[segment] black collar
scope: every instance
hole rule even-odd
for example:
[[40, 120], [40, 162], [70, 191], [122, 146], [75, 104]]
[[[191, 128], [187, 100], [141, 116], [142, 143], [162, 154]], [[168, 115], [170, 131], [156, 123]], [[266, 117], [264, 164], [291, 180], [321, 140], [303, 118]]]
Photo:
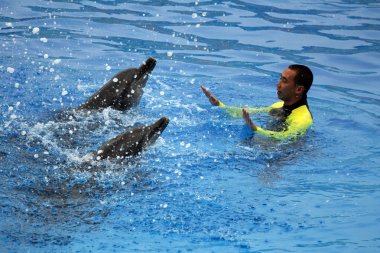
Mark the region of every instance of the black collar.
[[306, 94], [302, 99], [291, 105], [285, 106], [287, 105], [283, 105], [283, 110], [284, 110], [290, 113], [291, 112], [295, 109], [301, 106], [306, 105], [308, 108], [307, 98]]

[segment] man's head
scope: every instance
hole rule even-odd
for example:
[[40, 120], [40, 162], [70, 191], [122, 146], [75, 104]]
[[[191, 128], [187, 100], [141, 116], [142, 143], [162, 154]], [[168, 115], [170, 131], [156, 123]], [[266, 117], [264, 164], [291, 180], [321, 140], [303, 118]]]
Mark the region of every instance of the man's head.
[[285, 69], [280, 78], [277, 84], [277, 92], [278, 98], [284, 101], [285, 105], [290, 105], [295, 103], [303, 97], [305, 97], [312, 83], [313, 79], [313, 75], [309, 68], [303, 65], [294, 64]]
[[293, 64], [288, 67], [288, 68], [295, 71], [296, 73], [296, 75], [294, 79], [296, 86], [303, 86], [304, 88], [304, 94], [308, 94], [307, 93], [311, 86], [313, 81], [313, 75], [311, 70], [306, 66], [298, 64]]

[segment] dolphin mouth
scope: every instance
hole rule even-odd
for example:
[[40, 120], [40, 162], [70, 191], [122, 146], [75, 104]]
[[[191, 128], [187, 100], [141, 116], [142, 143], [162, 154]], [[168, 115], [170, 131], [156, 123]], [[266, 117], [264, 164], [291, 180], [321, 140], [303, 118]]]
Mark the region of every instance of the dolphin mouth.
[[152, 72], [156, 65], [156, 60], [153, 58], [152, 57], [148, 58], [139, 68], [139, 71], [141, 75], [141, 76], [145, 74], [150, 74]]
[[155, 125], [155, 130], [161, 132], [166, 128], [170, 121], [169, 118], [165, 117], [160, 118], [154, 125]]
[[145, 147], [150, 145], [155, 142], [162, 133], [166, 128], [169, 123], [170, 120], [166, 117], [163, 117], [150, 126], [150, 133], [146, 136], [147, 140], [147, 143], [144, 145]]

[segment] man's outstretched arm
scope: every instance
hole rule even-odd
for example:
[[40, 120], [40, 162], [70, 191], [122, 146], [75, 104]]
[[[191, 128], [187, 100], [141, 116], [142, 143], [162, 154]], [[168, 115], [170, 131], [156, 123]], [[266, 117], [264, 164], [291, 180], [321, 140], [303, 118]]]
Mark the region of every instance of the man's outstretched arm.
[[223, 103], [218, 100], [215, 96], [211, 94], [211, 92], [206, 89], [207, 88], [202, 85], [201, 84], [201, 88], [206, 96], [207, 96], [211, 104], [215, 106], [226, 106]]

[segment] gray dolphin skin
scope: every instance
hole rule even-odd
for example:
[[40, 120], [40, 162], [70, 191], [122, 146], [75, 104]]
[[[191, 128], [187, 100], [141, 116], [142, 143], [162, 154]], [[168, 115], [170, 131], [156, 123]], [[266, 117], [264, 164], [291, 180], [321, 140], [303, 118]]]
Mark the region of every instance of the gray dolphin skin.
[[156, 60], [153, 58], [149, 58], [138, 68], [131, 68], [123, 70], [114, 76], [98, 91], [94, 94], [78, 108], [86, 110], [99, 109], [110, 107], [117, 110], [127, 110], [135, 106], [139, 103], [143, 93], [143, 89], [147, 83], [149, 74], [151, 73], [156, 65]]
[[97, 160], [117, 158], [122, 158], [136, 155], [140, 153], [143, 149], [152, 144], [153, 144], [165, 129], [169, 122], [169, 118], [163, 117], [154, 123], [154, 124], [146, 126], [131, 127], [124, 132], [112, 139], [102, 145], [94, 155]]

